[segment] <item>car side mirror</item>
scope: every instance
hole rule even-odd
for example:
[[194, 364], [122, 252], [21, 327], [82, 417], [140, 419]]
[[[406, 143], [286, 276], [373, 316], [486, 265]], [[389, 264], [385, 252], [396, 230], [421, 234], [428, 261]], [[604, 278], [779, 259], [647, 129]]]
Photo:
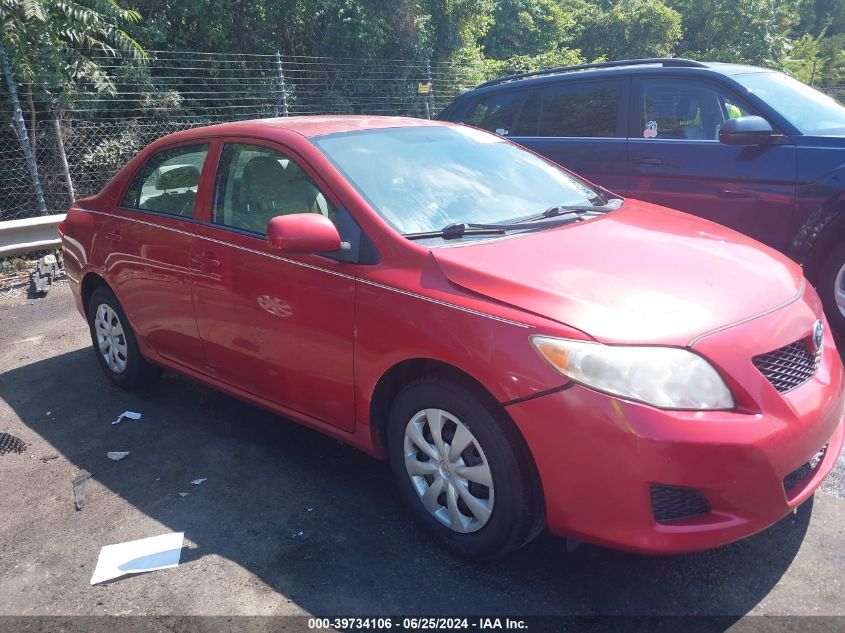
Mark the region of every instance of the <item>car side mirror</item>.
[[267, 226], [267, 238], [271, 249], [284, 252], [299, 253], [326, 253], [341, 250], [341, 240], [336, 227], [328, 218], [316, 213], [301, 213], [299, 214], [282, 215], [271, 218]]
[[727, 120], [722, 126], [719, 132], [719, 141], [725, 144], [746, 146], [761, 145], [773, 142], [774, 130], [768, 121], [758, 116], [743, 116]]

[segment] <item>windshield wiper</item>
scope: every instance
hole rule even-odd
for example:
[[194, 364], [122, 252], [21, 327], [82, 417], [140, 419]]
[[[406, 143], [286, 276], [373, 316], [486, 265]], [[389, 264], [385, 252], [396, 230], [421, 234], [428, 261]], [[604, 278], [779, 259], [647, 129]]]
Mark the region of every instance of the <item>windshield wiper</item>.
[[585, 215], [597, 215], [618, 209], [623, 203], [623, 199], [611, 198], [605, 205], [559, 205], [551, 207], [539, 214], [517, 219], [512, 222], [518, 224], [544, 220], [550, 218], [571, 215], [577, 216], [579, 219]]
[[506, 233], [506, 227], [497, 225], [479, 225], [467, 223], [452, 223], [440, 230], [410, 233], [403, 234], [404, 237], [410, 240], [415, 240], [431, 238], [441, 238], [445, 240], [459, 239], [467, 235], [485, 235], [502, 234]]
[[[531, 218], [526, 218], [513, 222], [488, 224], [463, 222], [449, 224], [441, 230], [402, 234], [408, 239], [413, 240], [439, 237], [444, 240], [459, 239], [467, 235], [503, 234], [509, 231], [517, 230], [522, 231], [531, 230], [530, 222]], [[541, 222], [535, 221], [534, 224], [540, 225], [544, 228], [552, 228], [581, 220], [588, 214], [569, 210], [559, 213], [554, 213], [548, 216], [539, 216], [536, 220], [545, 220]], [[544, 221], [548, 218], [555, 218], [551, 221]]]

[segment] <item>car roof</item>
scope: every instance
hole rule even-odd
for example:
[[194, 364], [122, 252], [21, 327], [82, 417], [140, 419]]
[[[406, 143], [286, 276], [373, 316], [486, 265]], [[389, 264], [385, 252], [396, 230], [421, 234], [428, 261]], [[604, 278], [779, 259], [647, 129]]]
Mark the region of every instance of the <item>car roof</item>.
[[276, 139], [287, 133], [293, 132], [308, 138], [336, 133], [388, 128], [455, 125], [447, 122], [435, 121], [408, 117], [388, 116], [332, 115], [328, 116], [295, 116], [248, 120], [223, 123], [193, 128], [168, 135], [159, 140], [170, 143], [197, 138], [206, 138], [212, 136], [251, 136], [270, 139]]
[[668, 73], [694, 76], [702, 73], [711, 74], [733, 75], [763, 72], [777, 72], [770, 69], [741, 64], [717, 62], [702, 62], [682, 59], [662, 58], [629, 60], [562, 67], [512, 75], [484, 83], [472, 90], [463, 93], [460, 97], [464, 98], [469, 95], [476, 95], [491, 92], [578, 80], [586, 78], [601, 78], [660, 73]]

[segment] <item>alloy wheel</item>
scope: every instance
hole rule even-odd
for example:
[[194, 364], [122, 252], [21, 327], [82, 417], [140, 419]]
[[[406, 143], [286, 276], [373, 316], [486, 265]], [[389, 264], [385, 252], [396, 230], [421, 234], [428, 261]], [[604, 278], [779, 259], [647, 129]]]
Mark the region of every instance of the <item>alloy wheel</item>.
[[845, 265], [843, 265], [837, 273], [834, 284], [834, 297], [837, 307], [844, 318], [845, 316]]
[[453, 415], [441, 409], [429, 408], [417, 412], [406, 425], [404, 440], [404, 462], [407, 473], [426, 510], [442, 524], [457, 533], [470, 533], [481, 529], [490, 519], [494, 503], [494, 489], [491, 470], [486, 457], [478, 441], [466, 425]]

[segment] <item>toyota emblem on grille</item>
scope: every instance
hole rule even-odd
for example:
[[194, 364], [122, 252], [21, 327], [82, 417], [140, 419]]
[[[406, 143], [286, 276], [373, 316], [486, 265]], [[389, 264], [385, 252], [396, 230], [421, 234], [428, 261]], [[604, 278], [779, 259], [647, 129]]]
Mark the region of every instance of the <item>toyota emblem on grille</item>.
[[824, 328], [823, 324], [821, 320], [817, 320], [814, 325], [812, 338], [813, 352], [818, 352], [822, 347], [823, 342]]

